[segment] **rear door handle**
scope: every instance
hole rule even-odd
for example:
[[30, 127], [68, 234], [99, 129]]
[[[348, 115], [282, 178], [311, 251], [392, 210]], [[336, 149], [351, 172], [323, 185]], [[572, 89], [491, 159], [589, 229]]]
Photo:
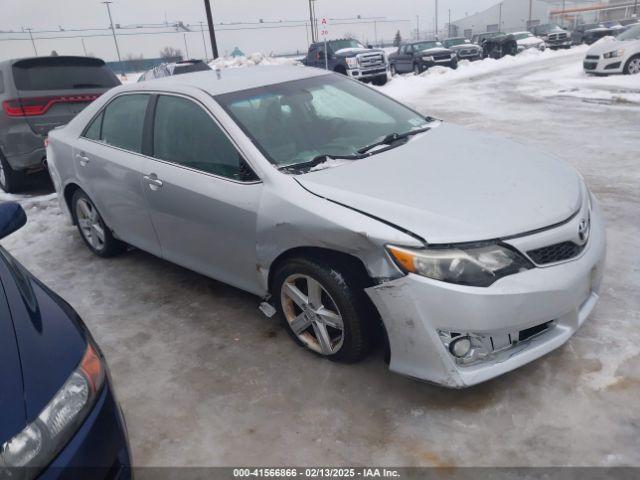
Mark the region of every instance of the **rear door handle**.
[[84, 167], [87, 166], [90, 161], [89, 158], [82, 153], [83, 154], [76, 154], [76, 157], [79, 161], [80, 165]]
[[152, 173], [152, 174], [143, 176], [143, 180], [148, 184], [150, 189], [154, 191], [156, 191], [162, 188], [163, 186], [163, 182], [159, 179], [158, 179], [157, 175]]

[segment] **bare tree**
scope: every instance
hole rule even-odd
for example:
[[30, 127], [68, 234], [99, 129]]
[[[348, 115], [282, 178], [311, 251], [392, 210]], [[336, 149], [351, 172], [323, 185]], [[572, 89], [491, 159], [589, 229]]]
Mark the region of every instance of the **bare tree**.
[[182, 51], [170, 46], [166, 46], [159, 52], [161, 58], [167, 61], [172, 61], [181, 60], [183, 56]]

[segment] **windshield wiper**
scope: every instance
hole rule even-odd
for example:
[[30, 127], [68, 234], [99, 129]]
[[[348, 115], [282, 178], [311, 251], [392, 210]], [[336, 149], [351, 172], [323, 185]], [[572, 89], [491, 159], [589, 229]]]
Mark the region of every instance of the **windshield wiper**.
[[282, 166], [277, 169], [283, 171], [283, 170], [296, 171], [307, 169], [310, 169], [331, 159], [340, 160], [357, 160], [365, 157], [362, 155], [339, 155], [319, 154], [314, 157], [310, 160], [300, 163], [298, 163]]
[[401, 134], [397, 133], [393, 133], [389, 134], [379, 141], [367, 146], [364, 146], [356, 151], [360, 154], [364, 154], [373, 149], [379, 146], [384, 145], [391, 145], [399, 141], [407, 138], [414, 135], [425, 132], [431, 129], [431, 127], [425, 127], [413, 130]]

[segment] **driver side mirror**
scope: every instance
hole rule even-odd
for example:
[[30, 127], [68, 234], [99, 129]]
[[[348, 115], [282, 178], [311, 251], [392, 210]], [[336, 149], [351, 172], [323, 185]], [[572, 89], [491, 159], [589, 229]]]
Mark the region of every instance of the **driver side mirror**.
[[5, 202], [0, 205], [0, 239], [2, 239], [13, 233], [23, 227], [27, 221], [26, 215], [21, 205], [15, 202]]

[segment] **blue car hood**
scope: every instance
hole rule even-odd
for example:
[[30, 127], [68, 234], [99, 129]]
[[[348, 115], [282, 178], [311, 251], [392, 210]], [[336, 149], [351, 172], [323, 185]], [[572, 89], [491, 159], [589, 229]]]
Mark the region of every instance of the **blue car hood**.
[[[0, 278], [6, 294], [6, 303], [11, 314], [8, 321], [0, 321], [0, 328], [9, 328], [3, 325], [13, 323], [12, 327], [15, 332], [14, 343], [17, 347], [17, 352], [13, 356], [14, 369], [9, 370], [2, 366], [3, 380], [21, 374], [22, 393], [14, 389], [12, 394], [5, 395], [2, 388], [0, 404], [4, 424], [5, 402], [15, 410], [19, 400], [24, 405], [21, 414], [22, 427], [36, 418], [80, 363], [86, 349], [88, 333], [75, 311], [63, 300], [34, 277], [1, 247], [0, 250]], [[2, 426], [2, 437], [6, 439], [5, 433], [14, 430], [9, 436], [16, 434], [15, 424], [8, 424], [8, 427]], [[16, 367], [16, 359], [19, 355], [19, 363]], [[7, 341], [3, 335], [3, 342]]]

